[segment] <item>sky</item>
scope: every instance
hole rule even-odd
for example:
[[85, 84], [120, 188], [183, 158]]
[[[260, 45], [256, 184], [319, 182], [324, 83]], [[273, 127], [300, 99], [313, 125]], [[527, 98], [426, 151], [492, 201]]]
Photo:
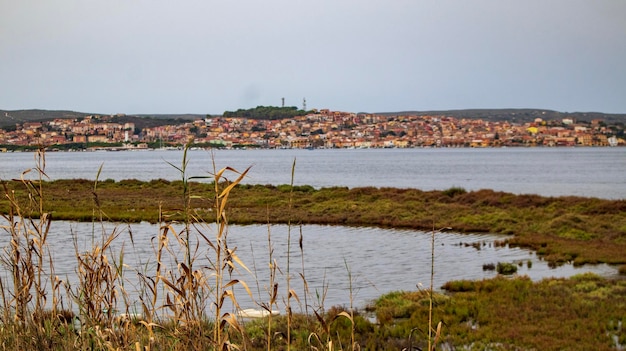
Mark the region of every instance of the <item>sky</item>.
[[490, 108], [538, 108], [569, 112], [626, 113], [626, 1], [620, 0], [297, 0], [0, 0], [0, 109], [11, 110], [36, 108], [94, 113], [160, 114], [181, 113], [214, 114], [259, 106], [281, 106], [283, 97], [287, 106], [314, 108], [353, 112], [382, 112]]

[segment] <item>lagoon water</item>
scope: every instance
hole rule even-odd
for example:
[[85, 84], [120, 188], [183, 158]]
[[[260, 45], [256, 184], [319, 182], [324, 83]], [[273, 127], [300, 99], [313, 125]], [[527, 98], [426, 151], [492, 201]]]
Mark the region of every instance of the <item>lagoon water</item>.
[[[615, 199], [626, 199], [626, 148], [606, 148], [496, 148], [480, 149], [458, 148], [422, 149], [340, 149], [318, 150], [191, 150], [188, 155], [189, 161], [187, 171], [188, 176], [207, 176], [214, 170], [213, 159], [218, 169], [229, 166], [241, 171], [251, 166], [248, 178], [243, 181], [250, 184], [290, 184], [291, 170], [295, 159], [294, 184], [321, 187], [339, 186], [356, 187], [370, 186], [379, 187], [417, 188], [424, 190], [441, 190], [460, 186], [468, 190], [490, 189], [520, 194], [525, 193], [549, 196], [565, 196], [569, 195]], [[74, 178], [95, 179], [101, 165], [100, 179], [131, 179], [148, 180], [161, 178], [171, 180], [181, 179], [181, 174], [170, 164], [181, 166], [183, 152], [179, 150], [157, 150], [153, 151], [91, 152], [51, 152], [46, 155], [46, 173], [51, 179]], [[0, 179], [18, 178], [21, 172], [35, 166], [34, 153], [0, 153]]]
[[[207, 176], [213, 171], [213, 159], [218, 169], [228, 165], [240, 171], [252, 165], [246, 184], [290, 184], [292, 164], [296, 161], [294, 183], [298, 185], [358, 187], [362, 186], [416, 188], [425, 190], [442, 189], [459, 186], [468, 190], [491, 189], [515, 193], [529, 193], [551, 196], [571, 195], [612, 199], [626, 199], [626, 148], [504, 148], [500, 149], [404, 149], [325, 150], [190, 150], [189, 155], [188, 176]], [[278, 278], [281, 289], [285, 289], [287, 238], [291, 230], [291, 270], [292, 284], [302, 300], [301, 261], [298, 240], [302, 232], [304, 249], [304, 271], [313, 297], [327, 289], [325, 306], [350, 304], [348, 269], [352, 272], [355, 305], [361, 307], [371, 300], [391, 290], [413, 290], [418, 284], [425, 288], [430, 284], [430, 234], [418, 231], [307, 225], [300, 227], [270, 226], [230, 226], [229, 244], [256, 275], [241, 274], [260, 301], [267, 301], [268, 270], [268, 231], [271, 235], [274, 254], [282, 271]], [[548, 277], [565, 277], [589, 271], [608, 276], [616, 275], [615, 267], [600, 265], [577, 268], [567, 265], [552, 269], [531, 251], [512, 248], [498, 248], [492, 244], [502, 236], [441, 233], [435, 239], [435, 288], [452, 279], [480, 279], [495, 276], [494, 271], [482, 271], [482, 264], [502, 262], [520, 262], [519, 272], [536, 280]], [[95, 152], [54, 152], [46, 154], [46, 172], [50, 179], [76, 178], [93, 179], [102, 165], [101, 179], [180, 179], [181, 175], [171, 164], [180, 166], [183, 151], [159, 150], [155, 151]], [[49, 241], [58, 275], [75, 282], [76, 263], [74, 246], [69, 244], [75, 238], [79, 252], [90, 249], [94, 235], [99, 238], [100, 229], [90, 224], [59, 221], [53, 223]], [[154, 257], [151, 239], [158, 235], [158, 226], [142, 223], [117, 226], [122, 232], [110, 257], [118, 257], [123, 243], [129, 287], [137, 284], [137, 271], [153, 269]], [[19, 178], [21, 172], [35, 166], [34, 153], [0, 153], [0, 179]], [[7, 234], [0, 231], [0, 248], [8, 248]], [[0, 277], [6, 281], [8, 271], [0, 266]], [[109, 233], [116, 224], [107, 223], [104, 231]], [[250, 300], [241, 307], [255, 307]], [[479, 243], [480, 250], [467, 244]], [[130, 241], [128, 232], [133, 234], [134, 246]], [[315, 306], [311, 296], [307, 303]], [[205, 234], [212, 235], [210, 226]]]
[[[384, 293], [396, 290], [415, 290], [419, 285], [423, 290], [430, 286], [431, 260], [431, 234], [422, 231], [311, 225], [289, 227], [285, 225], [230, 226], [228, 233], [229, 248], [233, 249], [253, 274], [239, 268], [232, 277], [244, 280], [250, 287], [257, 301], [267, 301], [269, 280], [269, 241], [279, 269], [276, 280], [279, 284], [279, 306], [284, 306], [282, 297], [286, 296], [286, 276], [289, 271], [291, 286], [304, 304], [304, 290], [300, 273], [304, 273], [310, 292], [306, 302], [312, 306], [319, 305], [315, 296], [327, 295], [323, 301], [326, 307], [337, 305], [350, 306], [349, 270], [352, 276], [353, 306], [362, 307]], [[605, 276], [616, 276], [616, 268], [605, 265], [589, 265], [582, 267], [567, 265], [551, 268], [534, 253], [524, 249], [494, 246], [494, 241], [506, 238], [498, 235], [480, 234], [435, 233], [434, 289], [439, 289], [446, 281], [462, 279], [480, 279], [494, 277], [496, 271], [483, 271], [483, 264], [502, 262], [519, 263], [518, 273], [536, 280], [548, 277], [565, 277], [584, 272], [592, 272]], [[108, 254], [109, 261], [118, 260], [123, 249], [125, 285], [132, 297], [136, 297], [135, 290], [139, 290], [137, 272], [154, 277], [155, 267], [154, 239], [159, 233], [159, 227], [148, 223], [128, 224], [105, 223], [103, 227], [98, 224], [59, 221], [53, 223], [48, 239], [55, 264], [56, 275], [76, 286], [76, 252], [83, 253], [92, 248], [94, 243], [100, 243], [102, 236], [117, 231], [119, 235]], [[214, 256], [207, 244], [200, 241], [196, 267], [205, 267], [210, 265], [206, 258]], [[241, 288], [237, 293], [243, 308], [256, 307]], [[215, 237], [215, 226], [209, 225], [201, 230], [210, 239]], [[8, 235], [1, 235], [0, 247], [6, 248], [9, 244]], [[10, 274], [2, 267], [0, 276], [6, 284]], [[165, 253], [162, 261], [169, 262], [169, 269], [177, 267]], [[300, 235], [302, 235], [303, 256], [299, 248]], [[170, 247], [175, 247], [175, 240], [170, 237]], [[288, 271], [287, 259], [288, 252], [290, 256], [290, 266]]]

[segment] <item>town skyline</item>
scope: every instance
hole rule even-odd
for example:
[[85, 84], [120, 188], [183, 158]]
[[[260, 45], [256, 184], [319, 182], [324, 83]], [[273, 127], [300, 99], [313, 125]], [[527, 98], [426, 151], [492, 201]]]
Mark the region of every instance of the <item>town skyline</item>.
[[[531, 115], [526, 111], [526, 121], [496, 120], [487, 120], [479, 118], [459, 118], [449, 115], [419, 115], [410, 113], [389, 115], [335, 111], [327, 109], [314, 110], [302, 115], [279, 119], [254, 119], [242, 117], [206, 116], [172, 124], [164, 124], [139, 128], [134, 122], [125, 121], [126, 114], [104, 115], [88, 115], [70, 118], [55, 118], [51, 120], [16, 123], [14, 127], [0, 128], [0, 145], [20, 147], [33, 146], [55, 148], [92, 148], [143, 149], [161, 147], [180, 147], [187, 144], [198, 147], [229, 148], [404, 148], [427, 147], [490, 147], [513, 146], [624, 146], [624, 122], [608, 123], [596, 114], [590, 114], [587, 121], [565, 116], [559, 119], [546, 119], [548, 112], [535, 110]], [[9, 111], [4, 111], [4, 117], [10, 117]]]

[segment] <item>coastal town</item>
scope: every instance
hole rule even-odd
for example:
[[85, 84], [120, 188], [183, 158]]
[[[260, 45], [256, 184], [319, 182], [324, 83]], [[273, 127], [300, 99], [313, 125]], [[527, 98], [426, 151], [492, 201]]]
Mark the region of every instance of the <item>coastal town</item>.
[[14, 127], [0, 129], [0, 150], [5, 151], [21, 147], [46, 147], [53, 150], [65, 146], [92, 148], [138, 149], [176, 147], [189, 144], [195, 147], [234, 148], [406, 148], [429, 147], [490, 147], [579, 146], [594, 147], [625, 146], [623, 124], [607, 124], [602, 120], [578, 121], [568, 117], [558, 120], [545, 120], [538, 116], [531, 122], [492, 121], [436, 115], [383, 115], [334, 111], [322, 109], [309, 111], [305, 115], [281, 119], [255, 119], [240, 117], [208, 116], [179, 123], [139, 128], [132, 122], [123, 122], [125, 115], [90, 115], [80, 118], [67, 119], [59, 118], [47, 121], [34, 121], [19, 123]]

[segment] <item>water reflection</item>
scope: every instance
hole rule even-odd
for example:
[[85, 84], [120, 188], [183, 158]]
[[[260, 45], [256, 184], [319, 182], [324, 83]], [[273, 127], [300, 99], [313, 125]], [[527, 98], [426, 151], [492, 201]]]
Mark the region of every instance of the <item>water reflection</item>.
[[[273, 250], [273, 258], [277, 261], [280, 271], [277, 278], [282, 297], [287, 294], [285, 278], [289, 273], [292, 287], [304, 304], [304, 288], [299, 274], [306, 276], [310, 293], [307, 298], [308, 305], [320, 304], [323, 295], [325, 306], [350, 304], [349, 270], [352, 276], [352, 293], [355, 306], [360, 307], [384, 293], [395, 290], [414, 290], [419, 283], [426, 288], [430, 282], [431, 258], [431, 234], [422, 231], [311, 225], [299, 227], [251, 225], [247, 226], [230, 226], [228, 236], [229, 247], [234, 249], [253, 274], [240, 270], [233, 277], [246, 280], [257, 300], [267, 301], [269, 280], [269, 237]], [[483, 271], [483, 265], [500, 262], [520, 262], [518, 273], [537, 280], [547, 277], [565, 277], [584, 272], [593, 272], [606, 276], [616, 274], [616, 269], [606, 265], [578, 267], [567, 265], [552, 269], [531, 251], [516, 248], [496, 247], [493, 241], [502, 240], [502, 236], [483, 234], [462, 234], [446, 232], [435, 234], [435, 265], [434, 286], [439, 289], [446, 281], [462, 279], [481, 279], [496, 276], [496, 271]], [[129, 291], [137, 286], [137, 271], [154, 276], [155, 264], [153, 240], [159, 233], [159, 226], [146, 223], [127, 225], [82, 223], [57, 221], [53, 225], [48, 239], [57, 275], [75, 284], [76, 263], [74, 241], [79, 252], [89, 250], [101, 237], [102, 232], [109, 234], [114, 229], [121, 231], [113, 246], [112, 259], [118, 259], [120, 250], [124, 250], [125, 277]], [[208, 260], [212, 255], [208, 245], [200, 243], [196, 267], [211, 265]], [[242, 308], [255, 307], [254, 303], [239, 290]], [[9, 248], [9, 235], [1, 235], [0, 247]], [[215, 234], [213, 225], [202, 230], [211, 239]], [[10, 275], [5, 267], [1, 267], [0, 275], [5, 282]], [[289, 237], [290, 241], [290, 263], [288, 268], [287, 261]], [[302, 238], [303, 252], [299, 247], [300, 234]]]

